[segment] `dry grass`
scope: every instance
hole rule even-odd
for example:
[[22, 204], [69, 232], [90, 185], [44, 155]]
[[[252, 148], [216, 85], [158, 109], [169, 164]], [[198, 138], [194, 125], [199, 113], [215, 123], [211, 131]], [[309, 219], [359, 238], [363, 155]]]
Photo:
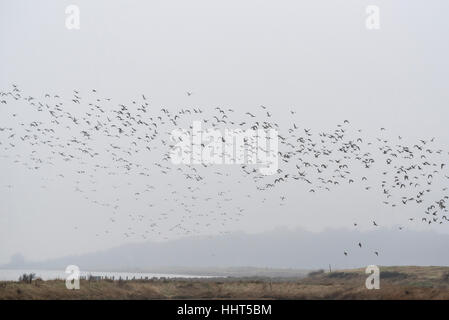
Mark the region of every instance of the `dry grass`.
[[285, 280], [279, 279], [238, 279], [234, 278], [220, 279], [188, 279], [135, 281], [81, 281], [81, 289], [70, 291], [66, 289], [64, 281], [57, 280], [49, 281], [34, 280], [31, 284], [16, 282], [0, 282], [0, 299], [231, 299], [382, 299], [449, 299], [449, 267], [381, 267], [381, 290], [366, 290], [365, 285], [366, 275], [363, 269], [343, 270], [330, 273], [314, 273], [305, 278]]

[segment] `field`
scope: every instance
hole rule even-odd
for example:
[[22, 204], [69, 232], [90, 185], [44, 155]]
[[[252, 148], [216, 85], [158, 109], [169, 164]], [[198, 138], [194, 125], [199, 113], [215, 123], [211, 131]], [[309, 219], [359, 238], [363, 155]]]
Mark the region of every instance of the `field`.
[[339, 270], [331, 273], [320, 271], [311, 273], [307, 276], [302, 278], [244, 278], [184, 279], [161, 279], [120, 281], [104, 280], [90, 281], [82, 279], [79, 290], [67, 290], [64, 281], [58, 280], [45, 281], [39, 280], [34, 280], [30, 283], [20, 282], [0, 282], [0, 299], [449, 299], [449, 267], [380, 267], [380, 290], [369, 290], [364, 286], [367, 276], [363, 269]]

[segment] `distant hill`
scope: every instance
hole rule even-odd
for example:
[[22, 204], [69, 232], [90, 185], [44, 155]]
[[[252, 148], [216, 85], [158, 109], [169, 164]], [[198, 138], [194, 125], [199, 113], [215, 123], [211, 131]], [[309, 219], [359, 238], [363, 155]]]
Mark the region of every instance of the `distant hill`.
[[[77, 256], [69, 256], [38, 262], [31, 262], [19, 255], [13, 257], [11, 262], [1, 268], [14, 268], [65, 269], [66, 265], [74, 264], [87, 271], [135, 271], [162, 272], [216, 275], [220, 273], [236, 275], [249, 275], [268, 273], [304, 275], [305, 269], [328, 269], [330, 264], [332, 269], [355, 268], [372, 264], [381, 265], [449, 265], [449, 235], [431, 232], [401, 231], [381, 228], [371, 232], [362, 232], [339, 229], [316, 233], [300, 230], [289, 230], [285, 229], [257, 234], [236, 233], [223, 236], [205, 237], [191, 237], [165, 242], [147, 242], [128, 244], [102, 251], [89, 253]], [[268, 271], [263, 268], [278, 269]], [[362, 242], [362, 249], [357, 245]], [[375, 250], [380, 256], [374, 255]], [[345, 250], [349, 255], [344, 255]]]

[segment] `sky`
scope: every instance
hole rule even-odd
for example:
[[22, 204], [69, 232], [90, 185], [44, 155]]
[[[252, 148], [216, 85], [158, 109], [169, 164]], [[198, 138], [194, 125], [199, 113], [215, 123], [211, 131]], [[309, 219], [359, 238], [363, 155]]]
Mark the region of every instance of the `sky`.
[[[211, 113], [216, 107], [231, 108], [242, 113], [258, 111], [260, 105], [268, 106], [282, 129], [291, 125], [293, 109], [297, 124], [315, 131], [330, 130], [347, 119], [354, 130], [362, 128], [365, 136], [374, 139], [380, 135], [379, 128], [388, 128], [382, 134], [385, 139], [395, 139], [398, 135], [411, 142], [435, 137], [435, 147], [447, 151], [449, 142], [446, 123], [449, 118], [449, 57], [447, 1], [366, 1], [344, 0], [292, 1], [180, 1], [8, 1], [0, 2], [0, 91], [9, 91], [15, 83], [25, 94], [42, 98], [46, 92], [68, 97], [77, 89], [87, 99], [92, 97], [92, 89], [114, 101], [102, 107], [110, 110], [145, 95], [153, 108], [176, 109], [193, 106]], [[103, 250], [130, 243], [173, 240], [182, 236], [169, 230], [181, 222], [183, 213], [172, 209], [169, 192], [182, 190], [184, 179], [176, 174], [169, 178], [156, 174], [144, 178], [95, 176], [98, 192], [86, 191], [89, 201], [74, 191], [72, 182], [78, 178], [69, 164], [60, 163], [33, 172], [11, 160], [20, 155], [25, 158], [31, 150], [19, 147], [13, 151], [0, 151], [0, 263], [7, 263], [13, 254], [20, 253], [32, 260], [42, 260]], [[366, 192], [359, 185], [343, 186], [328, 193], [311, 194], [305, 185], [283, 186], [267, 195], [266, 203], [256, 196], [249, 198], [242, 197], [254, 185], [234, 183], [235, 168], [220, 168], [231, 176], [223, 184], [234, 195], [231, 202], [223, 204], [223, 210], [231, 212], [237, 205], [245, 208], [244, 215], [221, 226], [212, 216], [208, 226], [200, 217], [192, 218], [186, 228], [192, 228], [198, 221], [204, 225], [194, 234], [216, 236], [225, 232], [264, 233], [278, 226], [325, 233], [328, 228], [351, 228], [356, 220], [361, 231], [373, 231], [373, 219], [384, 228], [402, 227], [409, 217], [419, 217], [422, 209], [412, 206], [392, 209], [383, 205], [382, 195]], [[108, 186], [126, 180], [116, 191], [125, 195], [137, 184], [152, 184], [156, 189], [148, 199], [154, 207], [143, 207], [131, 197], [121, 201], [115, 224], [110, 223], [111, 209], [93, 204], [92, 199], [109, 203], [114, 197]], [[25, 101], [0, 106], [0, 127], [19, 128], [19, 121], [45, 120], [43, 115], [29, 110]], [[365, 26], [367, 5], [378, 5], [380, 12], [380, 30], [368, 30]], [[142, 238], [145, 227], [136, 217], [141, 213], [147, 219], [157, 219], [162, 212], [169, 212], [159, 228]], [[67, 30], [65, 8], [76, 4], [80, 10], [80, 30]], [[449, 234], [447, 225], [414, 224], [407, 224], [406, 230]], [[207, 190], [201, 190], [201, 197], [223, 187], [213, 181]], [[161, 155], [157, 149], [142, 162], [152, 163]], [[123, 237], [129, 227], [137, 232], [137, 236]], [[83, 104], [78, 107], [70, 105], [70, 112], [82, 112]], [[282, 196], [289, 200], [280, 208], [278, 199]], [[70, 138], [70, 133], [61, 130], [61, 139]], [[442, 188], [448, 182], [441, 180], [433, 187]], [[445, 248], [441, 246], [433, 255], [440, 256]], [[208, 204], [198, 202], [197, 208], [208, 208]], [[370, 179], [379, 180], [375, 170]], [[420, 263], [430, 260], [426, 254]], [[107, 164], [110, 159], [103, 157], [102, 162]], [[62, 172], [65, 179], [55, 178]], [[16, 111], [20, 119], [11, 116]]]

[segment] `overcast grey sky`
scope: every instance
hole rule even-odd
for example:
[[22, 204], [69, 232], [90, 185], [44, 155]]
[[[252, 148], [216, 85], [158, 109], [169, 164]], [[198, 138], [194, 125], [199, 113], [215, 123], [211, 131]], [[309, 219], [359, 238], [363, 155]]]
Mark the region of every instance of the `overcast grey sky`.
[[[86, 94], [95, 88], [101, 96], [114, 99], [113, 107], [140, 97], [143, 92], [155, 108], [199, 107], [212, 111], [216, 106], [231, 107], [242, 113], [255, 110], [261, 105], [269, 106], [280, 125], [290, 125], [290, 110], [296, 111], [296, 123], [315, 131], [330, 130], [347, 118], [354, 129], [362, 128], [365, 136], [375, 139], [381, 126], [389, 129], [382, 135], [389, 139], [400, 135], [412, 143], [418, 139], [436, 138], [435, 147], [448, 151], [449, 81], [448, 2], [408, 0], [382, 1], [338, 0], [294, 1], [209, 1], [203, 0], [181, 1], [7, 1], [0, 2], [0, 91], [8, 91], [14, 83], [27, 95], [43, 97], [46, 92], [71, 97], [74, 89]], [[163, 234], [148, 234], [148, 240], [166, 241], [180, 236], [168, 229], [178, 223], [182, 213], [169, 211], [172, 207], [164, 199], [170, 189], [165, 184], [181, 185], [184, 178], [151, 176], [147, 182], [136, 179], [131, 182], [155, 185], [157, 189], [149, 200], [155, 206], [149, 209], [128, 199], [123, 201], [115, 226], [109, 223], [110, 209], [93, 204], [73, 192], [73, 184], [54, 177], [63, 171], [69, 181], [77, 179], [67, 167], [47, 167], [33, 173], [12, 161], [19, 153], [26, 157], [28, 150], [18, 148], [8, 155], [2, 148], [0, 155], [0, 263], [7, 262], [12, 254], [19, 252], [31, 259], [38, 260], [105, 249], [131, 242], [145, 241], [140, 237], [122, 237], [129, 228], [145, 228], [128, 215], [142, 214], [149, 219], [167, 211], [171, 215], [160, 230]], [[420, 217], [422, 209], [414, 206], [393, 209], [382, 205], [382, 194], [365, 192], [360, 186], [343, 186], [328, 193], [309, 194], [307, 186], [282, 187], [267, 196], [266, 203], [255, 197], [250, 199], [241, 197], [251, 186], [234, 184], [231, 179], [224, 185], [237, 195], [231, 204], [224, 204], [224, 210], [240, 205], [245, 208], [245, 215], [223, 227], [212, 224], [197, 233], [215, 235], [225, 232], [241, 231], [251, 233], [268, 231], [278, 226], [320, 231], [330, 228], [350, 228], [356, 220], [362, 230], [372, 230], [372, 219], [386, 227], [393, 228], [404, 224], [408, 217]], [[0, 106], [0, 126], [18, 126], [20, 121], [30, 122], [41, 115], [28, 111], [25, 102]], [[369, 30], [365, 27], [366, 5], [377, 5], [380, 10], [380, 30]], [[65, 9], [70, 3], [80, 7], [80, 30], [67, 30]], [[113, 199], [107, 188], [111, 182], [108, 177], [98, 176], [98, 194], [89, 194], [100, 202]], [[417, 223], [406, 226], [412, 230], [448, 233], [448, 224], [433, 226]], [[132, 187], [124, 183], [117, 192], [127, 193]], [[279, 208], [279, 196], [285, 196], [289, 201]], [[435, 188], [444, 187], [448, 180], [437, 181]], [[20, 120], [12, 117], [13, 108], [17, 108]], [[186, 91], [194, 92], [187, 98]]]

